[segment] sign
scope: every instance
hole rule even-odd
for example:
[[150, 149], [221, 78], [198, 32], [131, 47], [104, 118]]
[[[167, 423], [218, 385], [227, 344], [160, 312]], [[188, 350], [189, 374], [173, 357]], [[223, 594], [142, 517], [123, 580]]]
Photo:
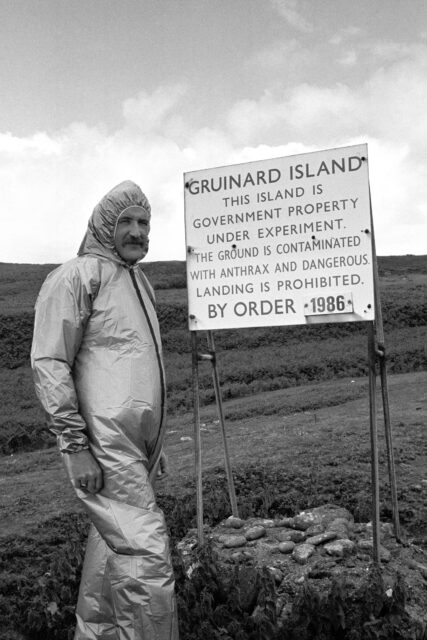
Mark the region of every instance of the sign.
[[207, 330], [250, 327], [306, 324], [326, 322], [372, 321], [374, 317], [374, 289], [367, 145], [359, 145], [184, 173], [185, 215], [189, 324], [190, 330]]

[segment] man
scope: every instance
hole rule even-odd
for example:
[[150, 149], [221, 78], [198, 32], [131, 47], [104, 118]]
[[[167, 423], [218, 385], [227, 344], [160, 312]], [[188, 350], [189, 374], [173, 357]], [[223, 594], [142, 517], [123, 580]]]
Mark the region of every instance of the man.
[[95, 208], [77, 256], [48, 275], [37, 300], [33, 343], [31, 357], [37, 394], [47, 414], [49, 427], [56, 435], [68, 474], [93, 523], [89, 535], [77, 606], [75, 640], [174, 640], [178, 638], [174, 585], [164, 516], [156, 504], [151, 481], [157, 469], [165, 466], [162, 447], [165, 418], [165, 384], [158, 322], [153, 304], [152, 290], [138, 264], [148, 251], [151, 212], [148, 200], [136, 184], [126, 181], [113, 188]]

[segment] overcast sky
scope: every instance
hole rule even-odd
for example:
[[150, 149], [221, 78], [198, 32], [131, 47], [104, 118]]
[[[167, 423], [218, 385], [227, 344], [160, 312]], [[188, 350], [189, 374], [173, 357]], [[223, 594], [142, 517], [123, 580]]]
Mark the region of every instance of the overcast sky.
[[93, 207], [109, 188], [127, 178], [138, 182], [147, 195], [153, 208], [151, 244], [148, 260], [185, 259], [183, 190], [183, 172], [192, 170], [367, 142], [374, 218], [378, 255], [427, 254], [427, 2], [418, 0], [0, 0], [0, 185], [2, 218], [7, 228], [0, 236], [0, 262], [57, 263], [75, 256]]

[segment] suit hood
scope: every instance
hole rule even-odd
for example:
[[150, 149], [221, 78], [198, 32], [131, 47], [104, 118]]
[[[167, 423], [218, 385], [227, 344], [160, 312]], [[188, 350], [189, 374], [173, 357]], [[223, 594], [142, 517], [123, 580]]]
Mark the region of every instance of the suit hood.
[[128, 208], [134, 206], [142, 207], [146, 212], [151, 213], [151, 208], [147, 198], [138, 185], [131, 181], [127, 180], [117, 185], [104, 196], [94, 209], [88, 224], [88, 228], [78, 251], [79, 256], [90, 254], [99, 255], [123, 264], [126, 264], [117, 251], [115, 247], [114, 238], [117, 222], [121, 214]]

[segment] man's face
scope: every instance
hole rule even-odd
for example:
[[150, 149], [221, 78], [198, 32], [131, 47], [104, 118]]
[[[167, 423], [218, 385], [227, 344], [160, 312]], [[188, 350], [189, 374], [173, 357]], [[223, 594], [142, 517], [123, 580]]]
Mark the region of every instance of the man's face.
[[148, 250], [150, 225], [150, 214], [140, 207], [130, 207], [123, 212], [118, 219], [114, 239], [115, 247], [120, 256], [129, 264], [133, 264], [144, 257]]

